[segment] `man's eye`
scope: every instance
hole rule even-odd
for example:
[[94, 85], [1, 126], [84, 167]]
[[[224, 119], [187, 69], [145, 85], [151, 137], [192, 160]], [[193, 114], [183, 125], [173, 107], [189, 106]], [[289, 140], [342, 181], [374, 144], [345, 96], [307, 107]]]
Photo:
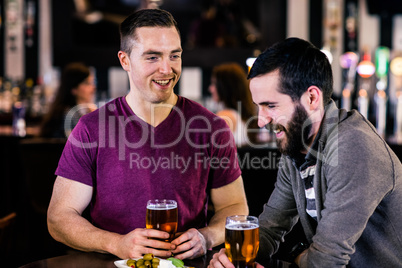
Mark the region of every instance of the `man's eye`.
[[174, 59], [179, 59], [182, 57], [179, 55], [172, 55], [171, 58]]
[[157, 57], [155, 56], [151, 57], [148, 57], [147, 60], [151, 60], [152, 61], [157, 60]]
[[267, 105], [267, 107], [271, 109], [275, 108], [275, 105]]

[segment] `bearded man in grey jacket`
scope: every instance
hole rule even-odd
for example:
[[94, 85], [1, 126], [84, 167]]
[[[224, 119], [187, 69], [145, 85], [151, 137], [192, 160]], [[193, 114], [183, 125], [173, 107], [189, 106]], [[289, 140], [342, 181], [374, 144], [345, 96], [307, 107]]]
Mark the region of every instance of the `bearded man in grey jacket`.
[[[333, 82], [331, 66], [325, 54], [308, 42], [297, 38], [290, 38], [269, 48], [258, 57], [249, 73], [251, 94], [259, 110], [259, 126], [273, 125], [276, 135], [278, 148], [282, 155], [275, 188], [259, 218], [260, 222], [260, 247], [257, 259], [258, 266], [268, 264], [272, 255], [276, 252], [284, 237], [300, 219], [308, 244], [293, 261], [300, 267], [402, 267], [402, 166], [400, 161], [384, 140], [379, 136], [371, 123], [355, 110], [347, 111], [337, 108], [331, 97], [333, 89]], [[233, 267], [223, 249], [210, 261], [210, 267]]]

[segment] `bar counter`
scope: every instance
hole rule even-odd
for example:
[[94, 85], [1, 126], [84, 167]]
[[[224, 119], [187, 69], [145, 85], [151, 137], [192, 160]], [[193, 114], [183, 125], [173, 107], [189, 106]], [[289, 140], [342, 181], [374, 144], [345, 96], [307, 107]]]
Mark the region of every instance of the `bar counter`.
[[[37, 261], [21, 266], [20, 268], [57, 268], [86, 267], [97, 268], [95, 267], [110, 268], [116, 268], [114, 261], [121, 260], [115, 256], [108, 254], [80, 252], [77, 251], [71, 254], [50, 258]], [[184, 260], [185, 266], [189, 267], [202, 268], [206, 268], [210, 261], [213, 256], [217, 251], [208, 251], [206, 255], [192, 260]]]
[[[114, 262], [120, 260], [120, 259], [115, 256], [109, 254], [105, 254], [90, 252], [84, 252], [74, 251], [74, 253], [66, 255], [35, 261], [25, 265], [18, 267], [21, 268], [68, 268], [72, 267], [81, 268], [85, 268], [89, 267], [94, 268], [116, 268]], [[213, 250], [209, 250], [206, 255], [192, 260], [188, 259], [184, 260], [185, 268], [207, 268], [214, 254], [218, 252], [218, 248]], [[295, 265], [284, 261], [272, 259], [270, 263], [268, 268], [298, 268]]]

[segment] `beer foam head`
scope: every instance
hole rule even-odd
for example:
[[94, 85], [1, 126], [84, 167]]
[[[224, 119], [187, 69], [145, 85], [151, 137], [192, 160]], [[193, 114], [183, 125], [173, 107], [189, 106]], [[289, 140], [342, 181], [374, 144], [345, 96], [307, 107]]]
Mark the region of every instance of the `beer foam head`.
[[226, 225], [226, 229], [233, 230], [248, 230], [255, 229], [259, 227], [258, 224], [252, 223], [231, 223]]
[[177, 202], [172, 200], [155, 200], [158, 202], [150, 202], [150, 200], [147, 204], [147, 209], [156, 210], [164, 210], [177, 208]]

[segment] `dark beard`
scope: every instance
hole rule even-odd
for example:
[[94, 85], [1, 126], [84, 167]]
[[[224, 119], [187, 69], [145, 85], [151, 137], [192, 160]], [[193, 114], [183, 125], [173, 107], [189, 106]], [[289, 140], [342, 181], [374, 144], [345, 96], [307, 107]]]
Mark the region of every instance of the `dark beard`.
[[308, 124], [306, 121], [308, 120], [308, 115], [304, 107], [300, 104], [296, 104], [295, 110], [292, 116], [292, 118], [287, 125], [286, 129], [282, 128], [286, 136], [285, 140], [279, 139], [277, 141], [278, 150], [283, 154], [288, 156], [294, 159], [300, 156], [301, 152], [307, 148], [309, 137], [310, 132], [312, 128], [312, 124]]

